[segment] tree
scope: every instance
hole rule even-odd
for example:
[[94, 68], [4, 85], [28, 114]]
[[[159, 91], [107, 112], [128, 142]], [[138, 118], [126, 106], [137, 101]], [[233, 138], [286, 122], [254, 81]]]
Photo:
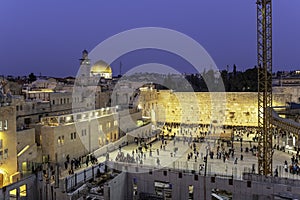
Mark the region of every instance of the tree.
[[30, 73], [28, 76], [28, 80], [30, 84], [31, 83], [37, 80], [36, 75], [35, 77], [34, 73]]
[[233, 66], [233, 74], [235, 78], [237, 72], [237, 68], [235, 64]]

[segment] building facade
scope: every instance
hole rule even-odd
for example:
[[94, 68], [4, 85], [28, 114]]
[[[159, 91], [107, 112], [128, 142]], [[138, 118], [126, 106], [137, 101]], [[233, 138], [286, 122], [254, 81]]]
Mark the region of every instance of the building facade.
[[7, 106], [1, 106], [0, 109], [0, 114], [1, 112], [0, 119], [0, 187], [10, 184], [19, 180], [20, 176], [20, 175], [17, 168], [17, 149], [16, 144], [17, 144], [16, 121], [16, 112], [14, 107], [9, 105]]
[[66, 160], [67, 154], [71, 158], [77, 158], [86, 155], [107, 144], [115, 141], [119, 139], [118, 128], [118, 115], [115, 108], [108, 108], [71, 114], [48, 117], [41, 118], [41, 124], [37, 125], [36, 127], [38, 138], [38, 143], [41, 145], [43, 154], [43, 160], [57, 161], [59, 164]]

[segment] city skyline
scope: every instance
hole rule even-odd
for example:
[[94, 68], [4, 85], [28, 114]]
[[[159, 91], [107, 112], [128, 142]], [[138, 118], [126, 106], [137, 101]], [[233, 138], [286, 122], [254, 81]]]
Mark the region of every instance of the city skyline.
[[[254, 1], [241, 1], [234, 0], [229, 2], [217, 1], [207, 1], [184, 3], [178, 1], [166, 2], [147, 2], [131, 1], [131, 3], [123, 2], [91, 2], [87, 3], [66, 1], [62, 2], [54, 1], [41, 3], [37, 1], [15, 2], [2, 2], [0, 9], [0, 21], [2, 28], [0, 35], [0, 52], [2, 56], [1, 70], [3, 75], [27, 75], [32, 72], [36, 74], [62, 77], [71, 75], [75, 76], [79, 67], [79, 60], [82, 50], [86, 49], [90, 51], [101, 42], [114, 35], [129, 29], [144, 27], [161, 27], [176, 30], [194, 39], [204, 47], [215, 61], [219, 69], [226, 69], [226, 66], [236, 64], [240, 71], [256, 66], [256, 6]], [[273, 71], [284, 70], [295, 70], [299, 68], [300, 58], [296, 55], [300, 50], [300, 45], [297, 37], [300, 33], [300, 28], [295, 25], [300, 16], [297, 10], [300, 1], [290, 0], [288, 5], [285, 1], [273, 1], [273, 20], [274, 24], [273, 31]], [[122, 62], [122, 73], [137, 65], [155, 62], [169, 65], [182, 72], [193, 72], [192, 66], [184, 60], [167, 52], [148, 50], [132, 52], [122, 56], [111, 64], [115, 76], [119, 73], [119, 63]]]

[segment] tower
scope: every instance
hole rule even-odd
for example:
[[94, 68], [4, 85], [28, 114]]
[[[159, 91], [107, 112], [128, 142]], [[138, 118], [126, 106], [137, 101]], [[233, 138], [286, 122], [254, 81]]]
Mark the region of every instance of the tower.
[[258, 139], [258, 173], [262, 175], [272, 175], [272, 157], [273, 155], [271, 122], [272, 118], [272, 0], [257, 0], [257, 50], [258, 72]]
[[83, 50], [82, 54], [82, 58], [78, 60], [80, 60], [80, 65], [89, 65], [90, 63], [90, 59], [88, 57], [88, 51], [87, 50]]

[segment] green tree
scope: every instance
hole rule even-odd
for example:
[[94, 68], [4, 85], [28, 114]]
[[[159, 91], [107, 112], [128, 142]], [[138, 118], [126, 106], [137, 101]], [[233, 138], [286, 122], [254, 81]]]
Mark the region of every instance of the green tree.
[[30, 73], [28, 76], [28, 81], [31, 83], [37, 80], [36, 75], [35, 77], [34, 73]]

